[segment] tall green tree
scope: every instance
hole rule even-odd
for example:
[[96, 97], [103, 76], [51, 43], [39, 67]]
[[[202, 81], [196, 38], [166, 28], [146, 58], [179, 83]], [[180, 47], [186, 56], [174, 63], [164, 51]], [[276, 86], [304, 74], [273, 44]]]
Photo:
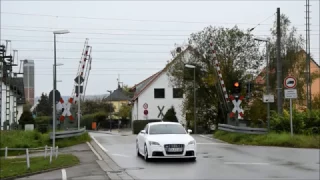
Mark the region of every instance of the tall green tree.
[[241, 30], [236, 26], [232, 28], [215, 27], [209, 26], [199, 32], [191, 34], [189, 41], [188, 55], [181, 53], [174, 58], [176, 59], [168, 68], [168, 74], [172, 77], [171, 80], [172, 84], [177, 87], [181, 87], [185, 93], [185, 99], [183, 105], [183, 111], [188, 114], [187, 122], [193, 119], [193, 110], [194, 104], [193, 100], [194, 96], [193, 73], [193, 69], [186, 69], [184, 65], [188, 63], [196, 66], [195, 72], [197, 101], [196, 99], [196, 112], [199, 125], [207, 125], [209, 120], [211, 123], [217, 119], [218, 104], [221, 99], [222, 94], [220, 94], [218, 90], [219, 82], [215, 69], [215, 64], [213, 60], [212, 50], [210, 48], [210, 42], [213, 42], [217, 58], [220, 63], [221, 72], [223, 76], [227, 90], [230, 90], [233, 80], [245, 81], [247, 76], [246, 75], [248, 70], [252, 70], [254, 74], [259, 72], [255, 70], [262, 65], [258, 44], [254, 41], [254, 37], [247, 31]]
[[[297, 103], [303, 104], [306, 97], [305, 84], [306, 86], [306, 76], [305, 71], [306, 65], [305, 46], [304, 48], [305, 41], [302, 35], [298, 33], [297, 28], [293, 26], [291, 26], [291, 22], [288, 16], [281, 14], [280, 19], [281, 28], [280, 59], [282, 62], [282, 78], [284, 79], [286, 76], [291, 75], [295, 76], [297, 79], [297, 84], [296, 88], [298, 93]], [[271, 38], [269, 38], [270, 42], [269, 46], [270, 50], [270, 75], [269, 77], [270, 81], [271, 93], [276, 95], [277, 93], [276, 89], [277, 85], [277, 72], [276, 74], [277, 66], [277, 53], [276, 44], [277, 40], [276, 27], [276, 18], [273, 27], [270, 29], [271, 33]], [[311, 81], [319, 77], [319, 74], [312, 73], [311, 76], [312, 77]], [[271, 104], [271, 109], [276, 109], [276, 103]], [[284, 101], [284, 106], [289, 106], [288, 102]], [[282, 79], [280, 83], [284, 83]], [[275, 100], [278, 98], [275, 96]], [[266, 75], [265, 73], [262, 75]]]
[[40, 99], [38, 101], [39, 103], [36, 108], [36, 113], [37, 111], [38, 116], [50, 116], [52, 113], [52, 106], [49, 100], [49, 98], [47, 94], [43, 93], [42, 92]]

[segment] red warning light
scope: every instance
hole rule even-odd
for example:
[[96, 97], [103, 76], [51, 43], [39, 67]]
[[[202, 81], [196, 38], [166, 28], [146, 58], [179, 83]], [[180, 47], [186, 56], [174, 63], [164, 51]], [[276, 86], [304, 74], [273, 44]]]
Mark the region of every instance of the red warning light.
[[239, 87], [239, 83], [237, 82], [235, 82], [234, 85], [235, 87]]

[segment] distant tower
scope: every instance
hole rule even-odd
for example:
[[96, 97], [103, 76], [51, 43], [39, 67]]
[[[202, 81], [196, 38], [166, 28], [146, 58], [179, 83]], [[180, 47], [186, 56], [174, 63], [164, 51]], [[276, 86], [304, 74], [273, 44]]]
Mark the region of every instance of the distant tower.
[[23, 73], [24, 73], [23, 77], [24, 85], [24, 90], [27, 103], [28, 102], [32, 105], [34, 105], [34, 92], [35, 82], [34, 78], [35, 72], [35, 67], [34, 60], [24, 60], [23, 67]]

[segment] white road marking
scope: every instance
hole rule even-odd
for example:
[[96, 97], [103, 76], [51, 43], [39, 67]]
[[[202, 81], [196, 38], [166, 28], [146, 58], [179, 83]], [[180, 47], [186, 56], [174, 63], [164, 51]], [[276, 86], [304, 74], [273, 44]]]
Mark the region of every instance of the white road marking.
[[93, 137], [95, 136], [90, 135], [91, 137], [103, 151], [106, 153], [108, 152], [98, 141]]
[[65, 169], [61, 169], [62, 175], [62, 180], [67, 180], [66, 170]]
[[224, 162], [224, 164], [239, 165], [271, 165], [268, 163], [258, 163], [244, 162]]
[[113, 154], [111, 155], [116, 156], [127, 157], [131, 157], [126, 155], [120, 154]]
[[89, 147], [97, 157], [99, 160], [102, 160], [101, 156], [99, 155], [89, 142], [87, 142], [87, 144]]

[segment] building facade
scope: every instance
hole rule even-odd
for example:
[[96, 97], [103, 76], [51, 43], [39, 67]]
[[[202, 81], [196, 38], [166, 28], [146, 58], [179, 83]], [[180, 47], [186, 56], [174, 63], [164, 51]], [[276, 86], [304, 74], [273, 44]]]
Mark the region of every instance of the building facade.
[[26, 101], [32, 105], [34, 105], [35, 98], [34, 100], [35, 92], [34, 93], [35, 84], [35, 67], [34, 60], [24, 60], [23, 66], [23, 70], [24, 76], [23, 81], [25, 86], [24, 89], [26, 100]]
[[132, 100], [132, 120], [162, 119], [170, 107], [174, 107], [178, 121], [182, 124], [186, 124], [185, 114], [183, 112], [183, 98], [184, 94], [180, 88], [173, 86], [170, 80], [170, 77], [167, 72], [168, 68], [178, 59], [177, 57], [188, 58], [190, 50], [188, 48], [182, 52], [173, 59], [164, 69], [154, 74], [143, 81], [137, 84], [132, 88], [136, 92]]

